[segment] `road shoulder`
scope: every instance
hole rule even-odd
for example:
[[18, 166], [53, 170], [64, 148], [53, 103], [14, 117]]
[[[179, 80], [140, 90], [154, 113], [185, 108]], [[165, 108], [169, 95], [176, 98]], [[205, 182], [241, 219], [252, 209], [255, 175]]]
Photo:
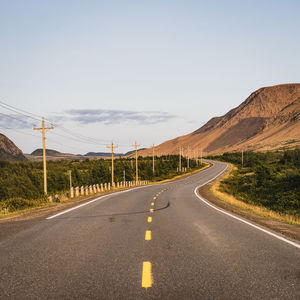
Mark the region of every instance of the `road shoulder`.
[[257, 215], [248, 211], [242, 209], [216, 197], [212, 192], [212, 188], [230, 171], [226, 172], [215, 180], [198, 189], [198, 193], [204, 198], [216, 206], [221, 208], [232, 213], [250, 221], [258, 224], [268, 228], [287, 237], [295, 240], [300, 241], [300, 226], [285, 223], [265, 217]]

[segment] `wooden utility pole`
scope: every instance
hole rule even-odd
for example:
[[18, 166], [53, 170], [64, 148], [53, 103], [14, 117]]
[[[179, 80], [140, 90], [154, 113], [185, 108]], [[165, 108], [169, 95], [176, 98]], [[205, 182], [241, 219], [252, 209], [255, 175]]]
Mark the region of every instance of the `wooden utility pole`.
[[51, 127], [45, 127], [45, 122], [43, 117], [42, 119], [42, 127], [40, 128], [38, 128], [34, 126], [33, 130], [42, 130], [42, 134], [43, 148], [43, 163], [44, 181], [44, 194], [47, 195], [47, 176], [46, 159], [46, 153], [45, 136], [45, 130], [49, 130], [54, 129], [53, 125], [51, 123]]
[[155, 162], [154, 149], [154, 144], [152, 145], [152, 149], [153, 163], [153, 175], [154, 177], [155, 169]]
[[136, 161], [136, 183], [138, 180], [138, 157], [137, 153], [138, 147], [142, 146], [140, 145], [138, 145], [136, 141], [134, 145], [131, 146], [135, 147]]
[[242, 151], [242, 166], [243, 164], [244, 159], [243, 154], [243, 149]]
[[202, 148], [200, 148], [201, 153], [200, 154], [201, 166], [202, 164]]
[[190, 148], [188, 145], [187, 152], [187, 169], [189, 169], [189, 162], [190, 152]]
[[114, 144], [112, 141], [111, 145], [107, 145], [106, 148], [110, 149], [112, 154], [111, 160], [112, 160], [111, 170], [112, 178], [112, 187], [114, 187], [114, 149], [119, 148], [117, 147], [119, 146], [115, 145]]
[[181, 146], [179, 149], [179, 172], [181, 172], [181, 167], [182, 169], [181, 162]]
[[69, 169], [69, 174], [70, 188], [70, 192], [72, 188], [72, 174], [71, 176], [72, 171], [70, 170]]

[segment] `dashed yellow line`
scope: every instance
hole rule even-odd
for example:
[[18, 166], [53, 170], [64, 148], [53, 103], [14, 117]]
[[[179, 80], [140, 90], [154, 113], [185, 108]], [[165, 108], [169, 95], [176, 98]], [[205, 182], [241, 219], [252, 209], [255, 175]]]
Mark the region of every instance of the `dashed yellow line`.
[[156, 200], [156, 197], [154, 197], [153, 200]]
[[151, 223], [152, 221], [152, 217], [148, 217], [148, 222]]
[[151, 266], [151, 262], [147, 261], [145, 261], [144, 263], [143, 261], [143, 265], [142, 282], [142, 287], [147, 288], [152, 287], [152, 277]]
[[154, 206], [154, 203], [152, 201], [151, 206]]
[[145, 240], [148, 240], [146, 241], [151, 240], [151, 231], [149, 230], [148, 229], [145, 233]]
[[150, 213], [153, 213], [154, 211], [154, 209], [150, 209]]

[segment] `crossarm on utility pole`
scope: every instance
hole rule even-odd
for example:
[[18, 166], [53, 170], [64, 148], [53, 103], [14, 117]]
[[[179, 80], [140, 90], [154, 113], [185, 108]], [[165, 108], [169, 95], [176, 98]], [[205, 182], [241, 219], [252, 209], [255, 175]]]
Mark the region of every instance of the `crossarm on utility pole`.
[[45, 127], [45, 122], [43, 117], [42, 120], [42, 127], [40, 128], [34, 127], [33, 130], [41, 130], [42, 132], [43, 151], [43, 163], [44, 181], [44, 192], [46, 196], [47, 194], [47, 176], [46, 159], [46, 152], [45, 135], [45, 130], [49, 130], [54, 129], [54, 125], [53, 127], [52, 123], [50, 127]]
[[138, 158], [137, 153], [138, 147], [142, 146], [140, 145], [138, 145], [136, 141], [134, 145], [131, 146], [135, 148], [136, 163], [136, 183], [138, 180]]
[[114, 149], [119, 148], [117, 147], [119, 146], [115, 145], [114, 144], [112, 141], [111, 145], [107, 145], [106, 148], [110, 149], [112, 154], [111, 158], [112, 160], [112, 186], [114, 186]]

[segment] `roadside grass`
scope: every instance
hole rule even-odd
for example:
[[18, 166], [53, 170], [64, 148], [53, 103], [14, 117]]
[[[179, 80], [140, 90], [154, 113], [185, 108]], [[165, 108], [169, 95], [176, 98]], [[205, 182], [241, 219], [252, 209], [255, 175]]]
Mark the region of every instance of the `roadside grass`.
[[260, 216], [272, 219], [278, 221], [294, 225], [300, 226], [300, 218], [288, 214], [280, 213], [276, 212], [261, 206], [258, 206], [246, 203], [225, 192], [221, 191], [220, 187], [221, 181], [229, 177], [236, 168], [234, 165], [230, 164], [230, 171], [221, 179], [216, 182], [210, 189], [213, 195], [219, 199], [243, 210]]

